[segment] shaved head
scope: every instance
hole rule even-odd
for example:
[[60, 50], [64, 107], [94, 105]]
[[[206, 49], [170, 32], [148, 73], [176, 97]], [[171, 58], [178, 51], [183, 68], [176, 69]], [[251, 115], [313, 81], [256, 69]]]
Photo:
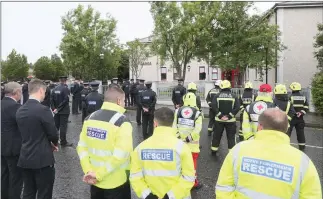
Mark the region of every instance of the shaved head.
[[107, 102], [109, 102], [117, 104], [121, 106], [122, 106], [122, 102], [123, 104], [123, 108], [124, 106], [124, 102], [125, 94], [124, 92], [121, 88], [117, 87], [111, 87], [107, 89], [104, 96], [104, 100]]
[[282, 111], [278, 108], [270, 108], [266, 110], [259, 116], [258, 124], [261, 125], [263, 130], [273, 130], [282, 132], [286, 133], [288, 129], [288, 119], [286, 113]]

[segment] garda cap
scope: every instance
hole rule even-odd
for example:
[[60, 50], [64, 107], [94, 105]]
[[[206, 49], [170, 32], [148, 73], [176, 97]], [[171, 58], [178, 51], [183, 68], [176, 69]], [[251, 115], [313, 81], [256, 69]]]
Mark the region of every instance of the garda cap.
[[90, 85], [92, 87], [98, 87], [99, 86], [99, 82], [91, 82]]
[[147, 85], [152, 85], [152, 82], [150, 81], [148, 81], [144, 84]]

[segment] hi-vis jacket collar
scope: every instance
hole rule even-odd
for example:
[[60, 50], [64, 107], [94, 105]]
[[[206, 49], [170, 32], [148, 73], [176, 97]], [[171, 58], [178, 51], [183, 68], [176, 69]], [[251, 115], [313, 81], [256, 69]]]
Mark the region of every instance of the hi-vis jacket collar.
[[115, 111], [121, 113], [125, 113], [126, 110], [122, 107], [116, 104], [109, 102], [104, 102], [101, 108], [102, 109], [106, 110], [110, 110]]
[[159, 126], [155, 128], [153, 134], [154, 135], [169, 135], [176, 136], [176, 129], [171, 127], [161, 126]]
[[254, 101], [262, 101], [269, 102], [273, 102], [273, 99], [271, 97], [263, 96], [257, 96], [256, 100]]
[[255, 134], [255, 140], [265, 141], [268, 142], [273, 143], [286, 144], [290, 144], [290, 139], [286, 133], [281, 132], [273, 130], [261, 130]]

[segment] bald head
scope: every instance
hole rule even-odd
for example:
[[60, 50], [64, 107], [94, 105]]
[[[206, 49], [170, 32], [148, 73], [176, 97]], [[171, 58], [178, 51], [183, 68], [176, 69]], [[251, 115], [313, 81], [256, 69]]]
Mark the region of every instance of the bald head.
[[263, 130], [274, 130], [286, 133], [288, 129], [288, 119], [286, 113], [282, 111], [278, 108], [270, 108], [266, 110], [259, 116], [258, 122], [260, 126], [261, 125]]
[[104, 97], [104, 101], [114, 103], [119, 105], [123, 107], [124, 107], [124, 102], [125, 94], [123, 90], [119, 87], [110, 87], [110, 89], [109, 87], [105, 93]]

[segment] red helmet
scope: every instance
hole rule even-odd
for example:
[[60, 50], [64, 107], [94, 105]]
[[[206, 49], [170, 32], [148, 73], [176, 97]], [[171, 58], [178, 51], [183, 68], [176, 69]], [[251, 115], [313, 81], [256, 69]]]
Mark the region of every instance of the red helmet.
[[262, 84], [259, 89], [259, 92], [268, 92], [266, 93], [272, 92], [272, 87], [268, 84]]

